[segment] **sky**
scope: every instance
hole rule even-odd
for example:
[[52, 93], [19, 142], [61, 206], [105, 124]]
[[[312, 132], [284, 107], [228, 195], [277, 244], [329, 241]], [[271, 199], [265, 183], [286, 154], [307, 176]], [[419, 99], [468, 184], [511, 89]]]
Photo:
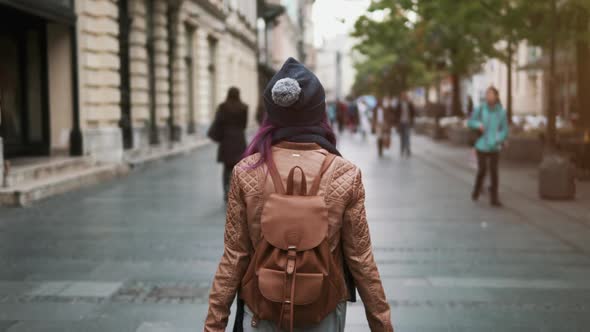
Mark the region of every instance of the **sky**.
[[366, 9], [370, 4], [370, 0], [316, 0], [313, 8], [314, 36], [316, 46], [321, 46], [323, 40], [341, 34], [350, 32], [357, 18], [364, 13]]

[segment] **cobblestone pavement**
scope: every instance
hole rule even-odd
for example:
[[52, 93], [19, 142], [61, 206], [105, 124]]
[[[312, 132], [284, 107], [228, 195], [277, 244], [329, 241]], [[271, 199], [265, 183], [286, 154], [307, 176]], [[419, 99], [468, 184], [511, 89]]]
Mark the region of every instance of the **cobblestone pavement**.
[[[435, 144], [423, 138], [415, 138], [415, 156], [408, 160], [399, 159], [396, 148], [379, 161], [373, 143], [347, 136], [342, 140], [341, 151], [362, 168], [368, 197], [367, 207], [376, 255], [398, 332], [459, 331], [590, 331], [590, 207], [582, 203], [543, 203], [535, 198], [533, 177], [507, 169], [502, 195], [507, 208], [494, 210], [485, 201], [475, 204], [468, 199], [472, 176], [466, 151]], [[135, 172], [125, 179], [43, 201], [25, 209], [0, 209], [0, 331], [122, 331], [200, 331], [205, 314], [208, 288], [222, 249], [224, 211], [221, 203], [220, 168], [213, 162], [214, 150], [210, 145], [191, 155]], [[349, 306], [347, 331], [368, 331], [361, 303]]]

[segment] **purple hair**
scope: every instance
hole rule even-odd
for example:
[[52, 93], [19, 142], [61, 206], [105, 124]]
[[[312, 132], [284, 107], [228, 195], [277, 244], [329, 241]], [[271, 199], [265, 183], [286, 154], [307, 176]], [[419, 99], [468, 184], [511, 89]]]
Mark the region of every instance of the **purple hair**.
[[[274, 132], [282, 128], [270, 122], [266, 116], [265, 117], [258, 130], [246, 150], [243, 156], [244, 158], [260, 152], [260, 158], [252, 165], [247, 168], [254, 169], [264, 164], [266, 164], [268, 168], [274, 168], [275, 166], [272, 157], [272, 149]], [[326, 131], [325, 138], [336, 147], [336, 136], [329, 122], [327, 114], [318, 125], [320, 127]]]

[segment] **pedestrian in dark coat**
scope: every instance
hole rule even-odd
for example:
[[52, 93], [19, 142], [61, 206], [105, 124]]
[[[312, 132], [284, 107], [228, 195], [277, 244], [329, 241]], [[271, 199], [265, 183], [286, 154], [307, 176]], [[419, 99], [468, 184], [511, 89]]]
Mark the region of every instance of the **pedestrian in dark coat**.
[[258, 101], [258, 104], [255, 116], [256, 116], [256, 120], [258, 124], [258, 125], [262, 125], [263, 121], [264, 122], [265, 115], [265, 111], [263, 103], [263, 99], [261, 96]]
[[400, 100], [395, 108], [394, 115], [394, 121], [397, 126], [398, 131], [400, 138], [400, 145], [401, 143], [400, 151], [401, 155], [408, 157], [411, 155], [411, 146], [410, 142], [411, 132], [411, 128], [413, 127], [415, 118], [415, 108], [413, 104], [409, 98], [406, 92], [402, 92]]
[[229, 188], [229, 182], [233, 168], [241, 159], [246, 147], [246, 143], [245, 130], [247, 125], [248, 113], [248, 106], [241, 101], [239, 88], [231, 87], [228, 91], [226, 100], [218, 106], [214, 121], [211, 126], [208, 132], [208, 136], [219, 144], [218, 149], [217, 161], [224, 164], [223, 177], [224, 198], [227, 200], [227, 195]]

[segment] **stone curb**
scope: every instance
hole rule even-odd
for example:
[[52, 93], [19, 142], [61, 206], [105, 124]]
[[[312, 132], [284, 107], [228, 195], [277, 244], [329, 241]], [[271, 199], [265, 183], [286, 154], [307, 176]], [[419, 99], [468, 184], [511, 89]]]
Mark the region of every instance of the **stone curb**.
[[146, 167], [162, 161], [169, 160], [182, 156], [187, 155], [201, 148], [214, 143], [207, 139], [201, 139], [189, 144], [184, 144], [170, 148], [157, 148], [147, 152], [140, 156], [134, 157], [128, 156], [124, 157], [124, 162], [132, 169], [136, 169]]

